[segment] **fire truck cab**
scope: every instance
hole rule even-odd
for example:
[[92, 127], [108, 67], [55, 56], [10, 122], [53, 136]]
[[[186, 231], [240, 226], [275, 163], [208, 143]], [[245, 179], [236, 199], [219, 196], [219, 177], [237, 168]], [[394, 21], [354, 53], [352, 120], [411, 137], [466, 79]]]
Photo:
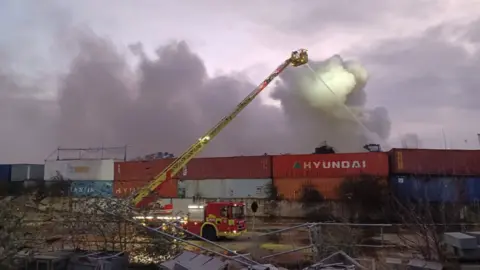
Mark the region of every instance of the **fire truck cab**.
[[246, 232], [245, 209], [245, 204], [242, 202], [208, 202], [202, 205], [188, 205], [188, 221], [183, 223], [184, 228], [190, 232], [201, 236], [211, 241], [214, 241], [220, 238], [234, 238], [239, 236]]

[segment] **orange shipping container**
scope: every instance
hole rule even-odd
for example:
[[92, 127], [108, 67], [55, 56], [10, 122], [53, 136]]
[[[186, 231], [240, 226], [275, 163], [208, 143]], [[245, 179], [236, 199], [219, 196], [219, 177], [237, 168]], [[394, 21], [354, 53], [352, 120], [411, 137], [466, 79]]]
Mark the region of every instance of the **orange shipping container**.
[[387, 153], [379, 152], [369, 152], [367, 153], [329, 154], [292, 155], [283, 155], [273, 156], [273, 178], [335, 178], [364, 175], [381, 176], [388, 176], [388, 157]]
[[[279, 178], [272, 181], [277, 190], [278, 195], [286, 199], [297, 200], [301, 198], [303, 188], [307, 185], [312, 187], [316, 190], [327, 200], [337, 200], [340, 198], [339, 193], [339, 188], [346, 178]], [[387, 184], [387, 178], [382, 178], [378, 180], [383, 184]]]
[[295, 178], [277, 178], [279, 179], [274, 179], [273, 183], [277, 189], [277, 193], [285, 199], [296, 200], [300, 199], [302, 194], [302, 190], [305, 185], [309, 185], [321, 193], [326, 200], [336, 200], [339, 198], [337, 190], [340, 185], [344, 180], [343, 178], [301, 178], [303, 179]]
[[[272, 169], [270, 156], [242, 156], [238, 157], [226, 157], [204, 158], [196, 158], [192, 160], [177, 174], [176, 178], [192, 180], [213, 179], [260, 179], [271, 178], [271, 173]], [[175, 159], [158, 159], [160, 160], [146, 161], [118, 162], [115, 165], [114, 180], [124, 180], [134, 179], [139, 180], [151, 180]]]

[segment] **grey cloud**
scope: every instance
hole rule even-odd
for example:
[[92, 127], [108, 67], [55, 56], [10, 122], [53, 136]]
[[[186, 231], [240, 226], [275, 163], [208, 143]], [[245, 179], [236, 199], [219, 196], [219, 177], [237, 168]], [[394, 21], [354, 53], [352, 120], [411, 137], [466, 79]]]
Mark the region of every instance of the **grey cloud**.
[[[15, 86], [19, 92], [26, 89], [15, 84], [10, 73], [0, 77], [4, 105], [1, 110], [3, 116], [2, 121], [10, 120], [8, 128], [4, 128], [1, 142], [13, 155], [14, 160], [22, 161], [39, 160], [47, 155], [55, 146], [72, 147], [130, 144], [130, 157], [157, 151], [166, 151], [178, 154], [183, 151], [217, 121], [230, 112], [256, 86], [239, 76], [208, 77], [202, 60], [183, 42], [170, 44], [159, 48], [155, 58], [147, 58], [142, 52], [141, 44], [131, 47], [140, 58], [140, 65], [133, 70], [112, 42], [94, 35], [91, 31], [76, 32], [75, 50], [78, 54], [71, 63], [68, 72], [60, 77], [58, 98], [53, 101], [46, 101], [29, 96], [17, 98], [8, 90]], [[287, 152], [310, 152], [321, 141], [327, 140], [341, 151], [358, 151], [367, 139], [354, 121], [338, 120], [311, 109], [294, 93], [299, 84], [295, 72], [307, 72], [304, 68], [282, 74], [283, 83], [275, 82], [274, 96], [282, 102], [283, 110], [275, 107], [263, 105], [260, 99], [256, 100], [215, 139], [202, 155], [240, 155]], [[10, 162], [12, 155], [3, 152], [0, 158]], [[383, 121], [389, 119], [370, 117], [372, 121]], [[365, 99], [366, 94], [362, 91], [360, 101]], [[376, 116], [376, 110], [365, 110]], [[365, 125], [375, 126], [366, 120]], [[355, 104], [363, 106], [364, 101]], [[321, 63], [311, 63], [315, 67]]]
[[[132, 48], [136, 54], [143, 57], [136, 73], [140, 79], [138, 85], [127, 89], [124, 76], [128, 71], [122, 57], [113, 51], [113, 46], [94, 36], [90, 36], [91, 41], [82, 43], [82, 54], [73, 62], [71, 70], [65, 80], [59, 101], [62, 112], [59, 131], [59, 140], [65, 145], [79, 144], [84, 145], [116, 143], [129, 143], [132, 155], [158, 151], [167, 151], [179, 154], [219, 120], [233, 109], [237, 104], [255, 86], [248, 82], [225, 76], [212, 78], [208, 77], [202, 60], [192, 52], [184, 42], [170, 44], [159, 48], [155, 59], [148, 59], [142, 51], [142, 46], [138, 44]], [[255, 154], [275, 151], [277, 144], [279, 137], [274, 131], [278, 126], [276, 114], [279, 110], [265, 108], [258, 99], [249, 107], [206, 149], [204, 155]], [[266, 146], [262, 148], [257, 147], [266, 142]]]
[[479, 92], [473, 89], [479, 84], [475, 71], [479, 69], [478, 62], [479, 54], [470, 55], [464, 48], [447, 40], [448, 36], [444, 35], [438, 26], [427, 31], [423, 36], [402, 40], [392, 40], [381, 44], [369, 52], [362, 54], [362, 58], [367, 64], [372, 64], [370, 70], [374, 73], [378, 70], [383, 70], [389, 72], [385, 76], [377, 77], [371, 80], [370, 86], [381, 90], [385, 96], [395, 96], [396, 104], [403, 106], [408, 104], [414, 106], [419, 105], [434, 108], [442, 106], [464, 106], [471, 102], [475, 102], [472, 96]]
[[282, 16], [274, 16], [263, 19], [274, 28], [279, 31], [287, 32], [293, 35], [311, 35], [320, 36], [325, 30], [340, 29], [347, 27], [364, 27], [368, 26], [374, 28], [381, 27], [381, 23], [390, 19], [407, 17], [412, 18], [424, 18], [433, 13], [438, 12], [441, 2], [429, 0], [419, 1], [372, 0], [368, 1], [356, 1], [341, 0], [328, 2], [318, 1], [314, 1], [307, 3], [309, 4], [292, 1], [292, 8], [288, 14], [282, 14]]
[[[387, 106], [395, 124], [405, 127], [411, 122], [452, 126], [457, 126], [462, 120], [462, 116], [467, 110], [471, 116], [479, 115], [480, 111], [478, 104], [480, 97], [480, 78], [477, 73], [480, 68], [480, 55], [478, 43], [472, 43], [474, 39], [470, 38], [479, 33], [480, 20], [466, 26], [441, 25], [433, 27], [420, 36], [404, 39], [396, 39], [383, 42], [359, 55], [369, 70], [378, 77], [373, 75], [369, 83], [369, 89], [377, 101]], [[477, 51], [473, 53], [467, 51], [462, 43], [471, 42], [471, 46], [476, 47]], [[432, 131], [424, 130], [411, 130], [421, 136]], [[447, 119], [443, 119], [441, 111], [452, 110]], [[461, 37], [452, 42], [452, 36]], [[427, 140], [425, 146], [430, 147]], [[463, 127], [469, 128], [469, 125]]]

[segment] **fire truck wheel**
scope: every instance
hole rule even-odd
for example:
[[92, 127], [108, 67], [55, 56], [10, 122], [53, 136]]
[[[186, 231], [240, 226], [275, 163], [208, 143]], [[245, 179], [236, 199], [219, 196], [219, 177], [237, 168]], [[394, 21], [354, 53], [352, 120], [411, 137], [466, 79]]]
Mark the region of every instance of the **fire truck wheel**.
[[206, 225], [202, 230], [202, 236], [206, 239], [210, 241], [216, 241], [217, 239], [217, 237], [216, 232], [214, 227], [210, 225]]

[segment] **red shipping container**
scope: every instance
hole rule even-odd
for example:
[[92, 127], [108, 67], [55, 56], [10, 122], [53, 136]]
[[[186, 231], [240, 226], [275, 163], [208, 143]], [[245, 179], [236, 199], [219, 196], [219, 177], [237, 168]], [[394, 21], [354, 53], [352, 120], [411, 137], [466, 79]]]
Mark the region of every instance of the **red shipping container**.
[[388, 176], [389, 169], [388, 162], [388, 157], [387, 153], [377, 152], [369, 152], [367, 153], [329, 154], [290, 155], [283, 155], [273, 156], [273, 178], [337, 178], [363, 175], [382, 176]]
[[227, 157], [201, 158], [196, 158], [190, 161], [179, 177], [185, 179], [193, 180], [210, 179], [258, 179], [271, 178], [272, 171], [271, 164], [271, 156], [265, 156], [249, 156]]
[[399, 174], [443, 175], [466, 176], [473, 175], [471, 176], [480, 175], [480, 150], [448, 150], [426, 149], [393, 149], [389, 152], [391, 160], [391, 167], [392, 173]]
[[[172, 160], [155, 160], [153, 161], [129, 162], [115, 162], [114, 167], [114, 177], [113, 192], [115, 197], [123, 197], [127, 196], [136, 189], [140, 188], [148, 183], [166, 167]], [[162, 197], [177, 197], [177, 180], [173, 179], [163, 183], [157, 192]]]
[[[193, 159], [177, 174], [175, 178], [192, 180], [213, 179], [258, 179], [271, 178], [271, 156], [241, 156], [239, 157], [226, 157], [204, 158], [197, 158]], [[160, 160], [146, 161], [118, 162], [115, 165], [114, 179], [122, 179], [151, 180], [175, 159], [158, 159]]]
[[163, 171], [162, 170], [172, 162], [172, 159], [158, 159], [160, 160], [144, 161], [115, 162], [114, 167], [114, 180], [127, 181], [134, 180], [139, 181], [143, 181], [147, 182], [153, 180], [153, 178]]

